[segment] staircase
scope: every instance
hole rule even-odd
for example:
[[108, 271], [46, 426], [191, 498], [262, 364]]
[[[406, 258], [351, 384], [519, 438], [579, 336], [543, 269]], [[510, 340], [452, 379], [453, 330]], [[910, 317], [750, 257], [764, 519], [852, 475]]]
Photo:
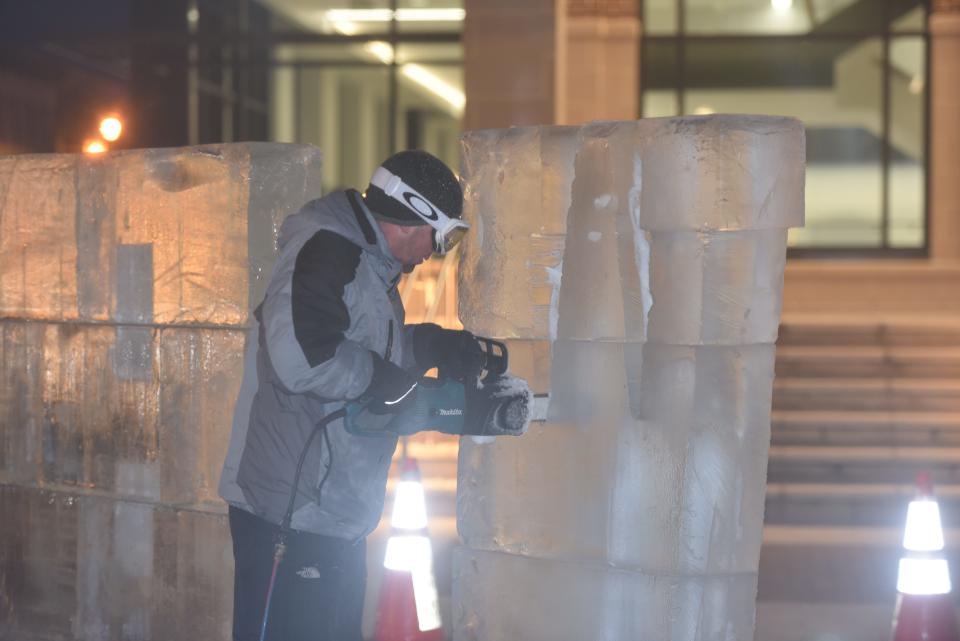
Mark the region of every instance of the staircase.
[[764, 539], [759, 582], [757, 641], [841, 638], [854, 641], [889, 637], [902, 528], [916, 473], [931, 470], [940, 504], [955, 585], [960, 554], [960, 323], [953, 320], [876, 319], [862, 318], [787, 320], [781, 326], [774, 391]]

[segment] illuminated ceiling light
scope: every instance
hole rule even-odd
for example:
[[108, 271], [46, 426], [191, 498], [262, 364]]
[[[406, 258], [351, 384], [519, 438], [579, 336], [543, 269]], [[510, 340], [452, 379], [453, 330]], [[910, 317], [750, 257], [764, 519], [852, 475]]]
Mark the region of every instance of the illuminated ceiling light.
[[195, 7], [191, 7], [186, 13], [186, 17], [188, 24], [192, 25], [196, 25], [199, 20], [199, 10]]
[[397, 10], [395, 15], [391, 9], [332, 9], [325, 11], [324, 15], [331, 23], [348, 22], [387, 22], [396, 17], [396, 21], [409, 22], [454, 22], [463, 21], [465, 17], [465, 10], [461, 8], [406, 8]]
[[465, 105], [465, 96], [463, 91], [452, 85], [419, 64], [407, 64], [402, 67], [403, 75], [424, 87], [447, 102], [458, 111], [462, 111]]
[[99, 131], [104, 140], [112, 142], [117, 140], [120, 136], [123, 128], [122, 123], [116, 116], [110, 116], [101, 120], [99, 127]]
[[374, 42], [369, 42], [364, 45], [364, 50], [378, 58], [382, 62], [385, 64], [391, 64], [394, 59], [394, 51], [392, 45], [383, 41], [372, 41]]
[[693, 114], [696, 115], [711, 115], [717, 112], [709, 105], [701, 105], [694, 109]]
[[461, 8], [437, 8], [431, 9], [404, 8], [397, 10], [397, 21], [445, 22], [456, 22], [463, 21], [465, 17], [465, 10]]
[[107, 151], [107, 147], [102, 141], [98, 140], [89, 140], [84, 143], [83, 147], [83, 151], [88, 154], [99, 154], [103, 153]]
[[774, 10], [778, 12], [785, 12], [790, 11], [793, 5], [793, 0], [771, 0], [771, 4]]
[[908, 88], [909, 92], [914, 95], [918, 95], [922, 93], [924, 89], [925, 84], [924, 79], [921, 74], [915, 74], [911, 79], [909, 83]]
[[355, 22], [343, 21], [338, 21], [333, 23], [333, 27], [339, 32], [345, 35], [355, 35], [358, 31], [358, 27]]
[[386, 22], [391, 20], [392, 12], [390, 9], [330, 9], [325, 12], [326, 19], [332, 22]]

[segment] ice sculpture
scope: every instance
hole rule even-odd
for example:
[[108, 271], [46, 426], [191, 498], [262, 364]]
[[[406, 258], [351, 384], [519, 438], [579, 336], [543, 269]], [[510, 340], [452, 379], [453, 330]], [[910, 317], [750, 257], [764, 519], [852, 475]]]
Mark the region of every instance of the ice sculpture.
[[780, 117], [709, 116], [473, 132], [462, 137], [467, 216], [476, 231], [465, 243], [460, 286], [462, 320], [475, 333], [509, 339], [512, 372], [529, 380], [534, 391], [550, 391], [549, 421], [520, 438], [480, 444], [464, 439], [460, 447], [458, 524], [463, 543], [454, 560], [454, 637], [456, 641], [627, 641], [745, 641], [752, 639], [764, 500], [774, 360], [788, 228], [803, 223], [804, 137], [800, 121]]
[[299, 145], [240, 144], [111, 153], [103, 156], [33, 155], [0, 157], [0, 527], [0, 638], [143, 639], [199, 638], [224, 640], [231, 635], [231, 546], [216, 485], [227, 444], [234, 398], [241, 379], [244, 341], [250, 307], [260, 301], [272, 261], [276, 230], [283, 218], [320, 193], [320, 151]]

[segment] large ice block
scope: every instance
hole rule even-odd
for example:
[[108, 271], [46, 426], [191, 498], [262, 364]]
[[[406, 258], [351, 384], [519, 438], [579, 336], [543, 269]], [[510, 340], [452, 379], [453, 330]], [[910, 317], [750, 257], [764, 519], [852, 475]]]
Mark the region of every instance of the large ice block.
[[[575, 351], [576, 366], [568, 377], [553, 377], [552, 392], [576, 417], [533, 426], [523, 439], [500, 439], [486, 446], [467, 439], [460, 443], [458, 521], [464, 542], [473, 549], [497, 550], [548, 558], [578, 558], [646, 572], [750, 572], [757, 568], [760, 532], [752, 520], [763, 510], [774, 346], [702, 347], [644, 344], [639, 365], [642, 415], [635, 421], [629, 406], [625, 372], [615, 364], [625, 362], [624, 344], [609, 342], [556, 343], [553, 349]], [[603, 385], [591, 383], [603, 375]]]
[[225, 515], [206, 511], [182, 510], [174, 507], [109, 497], [0, 484], [0, 577], [0, 639], [77, 639], [95, 641], [110, 639], [182, 639], [187, 628], [191, 638], [230, 639], [232, 602], [232, 551]]
[[262, 296], [274, 252], [276, 229], [283, 218], [320, 194], [320, 151], [310, 146], [248, 143], [189, 148], [124, 151], [97, 156], [77, 155], [27, 155], [0, 157], [0, 316], [57, 320], [112, 320], [128, 322], [243, 324]]
[[275, 252], [276, 233], [283, 218], [320, 194], [320, 151], [300, 145], [239, 144], [180, 149], [128, 151], [96, 157], [61, 155], [0, 157], [0, 446], [0, 638], [101, 640], [180, 638], [187, 629], [196, 638], [226, 639], [230, 636], [231, 555], [223, 503], [217, 499], [217, 483], [230, 432], [232, 409], [243, 371], [243, 351], [251, 309], [260, 302]]
[[[547, 423], [533, 426], [524, 438], [461, 443], [458, 494], [458, 525], [465, 547], [456, 559], [455, 638], [459, 641], [525, 639], [645, 639], [746, 641], [752, 637], [755, 590], [761, 540], [774, 361], [788, 227], [803, 223], [803, 126], [794, 119], [751, 116], [716, 116], [594, 123], [564, 133], [563, 166], [573, 169], [549, 211], [530, 203], [530, 187], [547, 163], [535, 130], [469, 133], [463, 144], [468, 219], [481, 234], [465, 248], [460, 286], [461, 318], [468, 329], [509, 339], [512, 372], [550, 395]], [[548, 324], [528, 322], [545, 297], [533, 295], [545, 269], [529, 243], [531, 222], [521, 212], [542, 211], [557, 232]], [[512, 161], [524, 166], [517, 182], [492, 179]], [[496, 278], [508, 260], [512, 280]], [[526, 261], [526, 283], [514, 273]], [[491, 228], [511, 231], [494, 236], [484, 233]]]
[[[463, 172], [471, 176], [464, 193], [466, 208], [475, 211], [503, 211], [506, 207], [514, 214], [508, 217], [484, 216], [476, 218], [474, 228], [464, 241], [466, 249], [460, 268], [463, 280], [471, 283], [475, 295], [461, 301], [460, 317], [476, 317], [475, 330], [482, 335], [518, 338], [548, 334], [556, 319], [550, 317], [557, 292], [573, 169], [576, 127], [531, 127], [472, 132], [464, 135], [463, 144], [470, 152], [463, 155]], [[479, 260], [487, 247], [497, 248], [506, 245], [524, 247], [523, 251], [512, 254], [502, 253], [497, 264]]]
[[241, 380], [244, 335], [241, 329], [143, 328], [129, 328], [143, 331], [143, 351], [132, 355], [119, 348], [121, 327], [7, 320], [0, 324], [0, 356], [5, 364], [0, 399], [0, 483], [21, 483], [55, 487], [70, 486], [173, 503], [189, 503], [216, 500], [216, 486], [229, 435], [232, 406]]
[[455, 638], [465, 641], [482, 641], [488, 639], [514, 639], [526, 641], [678, 641], [732, 641], [752, 639], [757, 578], [755, 573], [708, 576], [661, 576], [591, 564], [535, 559], [506, 554], [459, 548], [454, 555], [454, 601], [453, 610]]

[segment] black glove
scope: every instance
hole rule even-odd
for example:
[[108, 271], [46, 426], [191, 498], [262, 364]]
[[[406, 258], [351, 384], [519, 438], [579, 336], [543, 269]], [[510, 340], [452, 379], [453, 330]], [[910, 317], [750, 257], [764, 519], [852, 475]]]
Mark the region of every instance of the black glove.
[[426, 370], [436, 366], [442, 375], [451, 377], [462, 382], [475, 381], [481, 373], [485, 363], [486, 355], [480, 343], [470, 332], [463, 330], [448, 330], [431, 323], [417, 325], [413, 335], [414, 357], [418, 365]]
[[381, 411], [392, 412], [399, 411], [415, 398], [418, 378], [391, 362], [384, 359], [376, 353], [371, 351], [374, 369], [371, 381], [361, 398], [369, 398], [373, 404], [373, 408]]

